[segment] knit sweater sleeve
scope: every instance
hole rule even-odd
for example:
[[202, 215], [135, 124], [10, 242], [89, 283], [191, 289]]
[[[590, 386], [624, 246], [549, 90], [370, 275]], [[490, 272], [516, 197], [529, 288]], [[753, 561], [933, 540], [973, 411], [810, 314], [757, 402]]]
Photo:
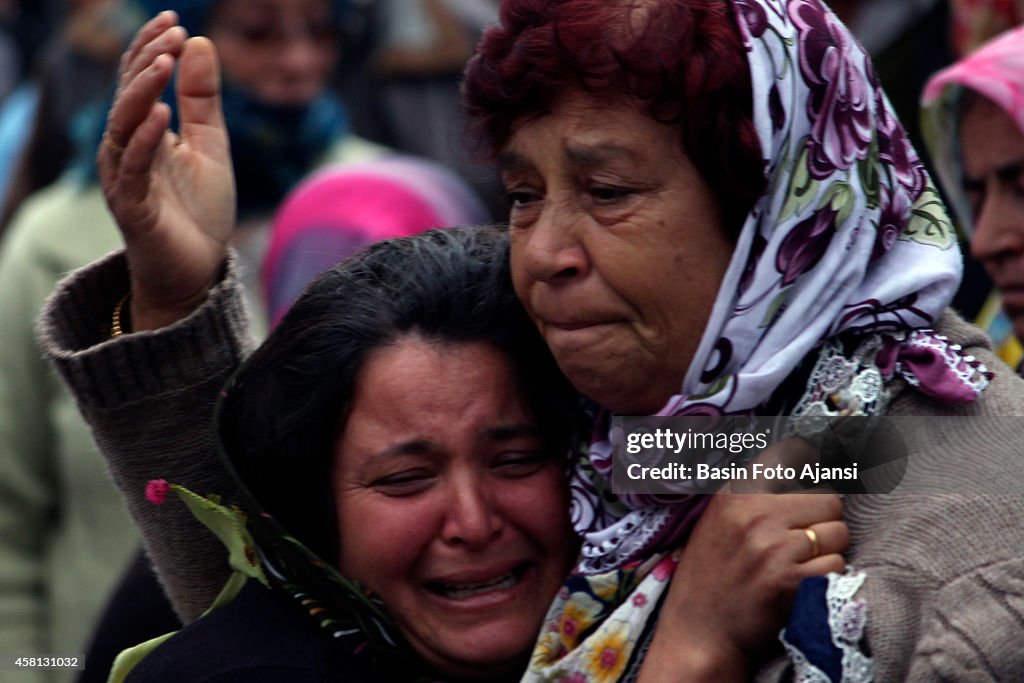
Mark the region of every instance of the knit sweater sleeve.
[[[911, 388], [904, 390], [890, 403], [889, 413], [905, 440], [906, 467], [900, 493], [847, 495], [844, 500], [844, 515], [851, 534], [851, 545], [845, 554], [850, 564], [867, 578], [853, 599], [866, 606], [865, 643], [874, 663], [874, 682], [904, 682], [1020, 680], [1024, 658], [1024, 520], [1024, 444], [1019, 436], [1024, 425], [1024, 381], [991, 354], [985, 335], [953, 314], [946, 314], [937, 329], [994, 372], [993, 380], [975, 403], [944, 405]], [[792, 663], [778, 657], [758, 672], [758, 683], [796, 680]], [[845, 680], [865, 680], [853, 674]]]
[[238, 488], [217, 456], [212, 418], [219, 389], [251, 348], [244, 307], [231, 260], [222, 281], [211, 290], [206, 301], [188, 318], [160, 330], [109, 338], [110, 319], [115, 304], [128, 289], [128, 272], [122, 253], [115, 253], [70, 275], [55, 290], [40, 315], [37, 332], [43, 348], [74, 395], [108, 463], [108, 467], [138, 528], [158, 575], [179, 616], [188, 623], [208, 607], [230, 574], [225, 551], [218, 539], [190, 515], [185, 505], [173, 497], [160, 507], [145, 500], [145, 484], [151, 479], [165, 479], [201, 494], [217, 493], [230, 502]]
[[867, 606], [867, 640], [875, 660], [877, 681], [908, 681], [1017, 680], [1024, 667], [1024, 650], [1019, 646], [1024, 635], [1024, 557], [1020, 557], [1022, 515], [1003, 504], [1022, 505], [1022, 496], [947, 496], [943, 499], [918, 497], [900, 504], [879, 505], [877, 510], [895, 531], [875, 544], [854, 565], [868, 576], [861, 595]]
[[893, 404], [889, 414], [904, 420], [912, 416], [928, 416], [911, 431], [904, 430], [911, 453], [908, 475], [915, 469], [921, 495], [853, 496], [846, 500], [847, 519], [854, 539], [852, 563], [867, 574], [864, 597], [868, 610], [868, 642], [876, 660], [876, 681], [915, 681], [1018, 680], [1024, 663], [1024, 554], [1024, 449], [1019, 434], [1024, 422], [1024, 381], [992, 355], [981, 332], [948, 314], [939, 329], [993, 371], [993, 380], [977, 402], [959, 406], [941, 405], [916, 392], [907, 391]]
[[1014, 558], [976, 569], [953, 580], [938, 591], [933, 608], [923, 617], [922, 634], [912, 658], [907, 681], [1015, 680], [1019, 678], [1024, 668], [1024, 649], [1020, 646], [1024, 633], [1024, 558]]

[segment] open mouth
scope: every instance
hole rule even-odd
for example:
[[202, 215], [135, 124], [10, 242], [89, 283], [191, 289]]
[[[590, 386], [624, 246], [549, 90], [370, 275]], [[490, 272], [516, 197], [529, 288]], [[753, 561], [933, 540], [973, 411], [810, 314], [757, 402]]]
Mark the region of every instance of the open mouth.
[[527, 569], [527, 565], [523, 564], [509, 572], [488, 581], [471, 583], [448, 583], [432, 582], [427, 584], [427, 588], [432, 592], [448, 599], [455, 600], [465, 599], [486, 593], [505, 590], [514, 586], [520, 582]]

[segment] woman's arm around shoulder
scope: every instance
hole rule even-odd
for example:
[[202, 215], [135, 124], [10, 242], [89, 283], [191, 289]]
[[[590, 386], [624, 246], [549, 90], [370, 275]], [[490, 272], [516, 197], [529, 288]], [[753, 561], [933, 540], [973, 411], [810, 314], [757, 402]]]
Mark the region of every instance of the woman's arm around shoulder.
[[70, 275], [57, 288], [44, 307], [38, 326], [40, 343], [76, 399], [130, 511], [175, 609], [185, 621], [193, 619], [211, 603], [229, 573], [221, 542], [195, 520], [180, 501], [157, 507], [145, 499], [144, 489], [149, 479], [166, 479], [202, 494], [214, 492], [231, 501], [235, 485], [217, 456], [211, 416], [221, 387], [251, 348], [247, 322], [232, 262], [228, 263], [224, 279], [212, 289], [203, 304], [188, 317], [160, 330], [110, 336], [110, 323], [116, 303], [127, 289], [128, 275], [122, 253], [115, 253]]

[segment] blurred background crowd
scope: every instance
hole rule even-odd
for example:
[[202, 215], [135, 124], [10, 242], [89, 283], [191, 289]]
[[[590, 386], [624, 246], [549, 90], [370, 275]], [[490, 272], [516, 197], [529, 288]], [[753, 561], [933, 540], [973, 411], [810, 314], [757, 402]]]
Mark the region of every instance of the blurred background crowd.
[[[461, 72], [482, 29], [499, 18], [497, 0], [0, 0], [0, 654], [76, 654], [86, 652], [110, 594], [134, 561], [136, 574], [146, 575], [135, 532], [74, 405], [39, 352], [33, 333], [37, 312], [61, 275], [119, 246], [119, 237], [101, 199], [93, 163], [126, 41], [147, 17], [164, 8], [176, 9], [190, 32], [208, 34], [219, 47], [226, 79], [226, 111], [238, 177], [239, 233], [235, 243], [253, 291], [252, 309], [266, 311], [263, 328], [278, 315], [280, 289], [292, 292], [305, 283], [288, 280], [297, 271], [303, 279], [328, 263], [295, 264], [282, 246], [297, 235], [326, 239], [310, 225], [325, 222], [348, 236], [331, 238], [337, 255], [385, 234], [378, 228], [388, 212], [410, 217], [405, 226], [389, 226], [390, 235], [446, 224], [503, 220], [506, 212], [495, 169], [479, 162], [464, 134], [458, 87]], [[928, 161], [919, 123], [920, 96], [928, 77], [1024, 19], [1024, 0], [831, 0], [830, 4], [871, 53], [881, 81], [921, 155]], [[993, 285], [966, 250], [965, 280], [954, 306], [971, 319], [980, 313]], [[375, 179], [314, 175], [290, 204], [276, 212], [285, 195], [317, 169], [340, 162], [356, 165]], [[19, 671], [17, 681], [104, 680], [106, 670], [96, 665], [83, 672]], [[164, 604], [132, 601], [159, 634], [174, 618]], [[357, 211], [384, 181], [391, 180], [378, 209]], [[445, 199], [448, 207], [425, 212], [424, 197]]]

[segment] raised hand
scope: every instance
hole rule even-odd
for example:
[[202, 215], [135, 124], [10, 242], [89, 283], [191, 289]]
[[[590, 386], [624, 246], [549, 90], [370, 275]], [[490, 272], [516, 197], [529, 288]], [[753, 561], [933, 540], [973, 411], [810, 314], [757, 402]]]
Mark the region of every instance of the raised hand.
[[[132, 330], [160, 328], [187, 315], [203, 301], [223, 266], [235, 219], [235, 191], [227, 133], [220, 103], [220, 78], [216, 50], [208, 38], [188, 38], [173, 12], [163, 12], [142, 27], [121, 59], [119, 83], [97, 159], [104, 195], [121, 231], [131, 274], [131, 302]], [[176, 92], [181, 136], [169, 131], [170, 107], [158, 100], [178, 65]]]

